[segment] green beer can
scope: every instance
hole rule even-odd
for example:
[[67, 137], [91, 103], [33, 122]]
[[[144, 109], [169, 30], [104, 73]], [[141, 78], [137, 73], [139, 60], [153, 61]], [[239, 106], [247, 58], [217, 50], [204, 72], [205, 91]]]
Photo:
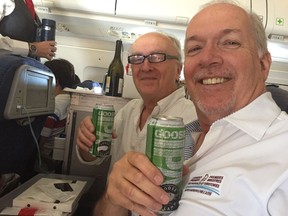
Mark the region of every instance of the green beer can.
[[158, 167], [164, 176], [164, 181], [161, 186], [169, 195], [170, 197], [169, 203], [163, 206], [158, 215], [163, 215], [172, 212], [178, 208], [181, 195], [182, 191], [182, 173], [184, 156], [183, 156], [185, 133], [185, 126], [182, 118], [167, 116], [153, 116], [149, 122], [147, 128], [146, 150], [146, 154], [153, 164]]
[[113, 106], [114, 105], [102, 104], [96, 104], [96, 105], [93, 109], [92, 120], [93, 124], [95, 127], [95, 132], [96, 140], [92, 146], [89, 151], [91, 155], [99, 157], [104, 156], [109, 156], [111, 151], [112, 137], [112, 133], [113, 129], [115, 112]]

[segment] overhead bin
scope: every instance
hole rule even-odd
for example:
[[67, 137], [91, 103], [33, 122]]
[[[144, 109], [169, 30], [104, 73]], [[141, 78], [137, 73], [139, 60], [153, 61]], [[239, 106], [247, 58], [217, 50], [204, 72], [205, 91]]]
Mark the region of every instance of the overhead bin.
[[65, 11], [66, 10], [80, 11], [84, 12], [95, 13], [111, 15], [115, 15], [115, 0], [63, 0], [33, 0], [35, 6], [40, 10], [39, 7], [44, 7], [43, 10], [44, 11], [48, 8], [57, 8]]
[[161, 21], [172, 23], [176, 23], [187, 24], [191, 18], [198, 10], [198, 6], [210, 0], [168, 0], [170, 1], [164, 0], [144, 0], [146, 1], [138, 0], [117, 0], [116, 11], [117, 16], [127, 17], [131, 17], [150, 20]]
[[[104, 1], [96, 0], [33, 0], [39, 12], [43, 6], [45, 13], [45, 7], [52, 11], [58, 10], [58, 15], [76, 11], [80, 13], [76, 16], [81, 18], [89, 19], [90, 14], [90, 19], [94, 19], [92, 16], [101, 14], [106, 15], [108, 20], [111, 18], [120, 20], [124, 18], [127, 24], [135, 24], [135, 20], [137, 20], [137, 26], [139, 24], [157, 28], [157, 27], [164, 28], [166, 27], [163, 23], [175, 26], [180, 26], [184, 29], [190, 20], [197, 12], [202, 5], [209, 2], [210, 0], [158, 0], [157, 1], [153, 0], [106, 0]], [[265, 27], [268, 39], [275, 40], [282, 42], [288, 42], [288, 0], [238, 0], [239, 3], [246, 8], [255, 11], [261, 18]]]
[[[158, 22], [162, 22], [187, 24], [189, 21], [197, 12], [202, 5], [210, 1], [211, 0], [172, 0], [168, 1], [164, 0], [145, 0], [144, 2], [141, 0], [117, 0], [116, 11], [116, 16], [151, 20], [156, 22], [151, 22], [152, 25]], [[272, 40], [277, 40], [285, 42], [288, 42], [288, 0], [237, 0], [241, 5], [248, 9], [251, 9], [259, 15], [262, 20], [266, 30], [267, 36]]]
[[[268, 38], [274, 41], [283, 42], [288, 42], [288, 1], [286, 0], [266, 0], [267, 2], [267, 23], [266, 32], [268, 36]], [[255, 4], [255, 8], [260, 6], [258, 2], [256, 6]]]
[[[38, 14], [42, 18], [54, 19], [57, 24], [57, 41], [61, 36], [68, 37], [86, 38], [101, 41], [114, 41], [121, 38], [124, 44], [131, 43], [140, 35], [148, 31], [157, 30], [164, 31], [174, 35], [178, 38], [183, 46], [186, 26], [190, 20], [198, 11], [201, 5], [209, 2], [210, 0], [136, 0], [106, 0], [102, 1], [98, 0], [33, 0]], [[259, 15], [262, 20], [265, 27], [268, 40], [269, 49], [272, 55], [274, 64], [272, 65], [269, 77], [270, 81], [288, 85], [288, 53], [288, 0], [238, 0], [239, 3], [247, 9], [251, 9]], [[78, 42], [70, 41], [70, 44], [62, 39], [62, 43], [70, 45], [72, 44], [78, 46]]]
[[[149, 19], [162, 22], [176, 23], [187, 24], [190, 20], [198, 11], [202, 5], [207, 3], [211, 1], [211, 0], [160, 0], [154, 1], [156, 0], [144, 0], [146, 1], [138, 0], [117, 0], [116, 11], [116, 16], [131, 17], [145, 19]], [[244, 7], [250, 8], [250, 0], [240, 0], [241, 5], [246, 6]]]

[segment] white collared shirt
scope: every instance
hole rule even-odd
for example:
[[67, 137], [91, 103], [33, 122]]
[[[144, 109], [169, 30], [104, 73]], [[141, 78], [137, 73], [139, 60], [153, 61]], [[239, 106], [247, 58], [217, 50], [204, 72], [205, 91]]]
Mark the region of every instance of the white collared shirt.
[[14, 0], [1, 0], [0, 7], [0, 21], [6, 16], [12, 13], [15, 7], [15, 5]]
[[142, 112], [144, 104], [142, 99], [135, 99], [129, 102], [124, 108], [120, 110], [116, 117], [115, 122], [116, 122], [115, 126], [116, 132], [121, 139], [117, 139], [113, 144], [113, 150], [112, 165], [116, 161], [120, 159], [126, 152], [131, 151], [135, 151], [145, 153], [146, 145], [147, 126], [152, 116], [157, 115], [164, 115], [182, 117], [184, 124], [186, 124], [197, 119], [196, 111], [194, 105], [192, 101], [185, 98], [184, 88], [182, 87], [174, 92], [168, 96], [159, 101], [148, 118], [142, 130], [139, 129], [140, 116]]
[[238, 215], [268, 216], [269, 215], [278, 216], [287, 215], [288, 207], [288, 115], [280, 110], [273, 100], [270, 93], [265, 93], [244, 108], [224, 118], [217, 121], [212, 125], [203, 142], [200, 148], [192, 158], [186, 162], [190, 169], [190, 176], [187, 177], [179, 208], [170, 216], [186, 216], [195, 215], [199, 216]]

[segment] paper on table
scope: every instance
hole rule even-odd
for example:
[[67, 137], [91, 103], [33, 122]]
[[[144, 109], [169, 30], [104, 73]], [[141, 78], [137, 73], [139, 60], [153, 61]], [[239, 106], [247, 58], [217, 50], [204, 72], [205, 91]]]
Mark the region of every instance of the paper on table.
[[[77, 205], [78, 200], [79, 200], [84, 188], [86, 181], [77, 181], [73, 184], [71, 180], [52, 179], [48, 178], [42, 178], [37, 182], [17, 197], [13, 201], [13, 206], [16, 207], [27, 207], [27, 206], [46, 209], [57, 209], [64, 212], [72, 212], [73, 208]], [[63, 192], [59, 189], [55, 188], [54, 183], [69, 183], [73, 190], [74, 191], [69, 191]]]

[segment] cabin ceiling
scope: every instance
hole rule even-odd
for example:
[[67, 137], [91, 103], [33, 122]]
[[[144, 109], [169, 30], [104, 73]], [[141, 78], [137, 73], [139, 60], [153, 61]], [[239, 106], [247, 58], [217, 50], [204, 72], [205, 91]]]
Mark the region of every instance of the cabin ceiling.
[[43, 18], [55, 20], [56, 22], [56, 35], [64, 36], [77, 37], [87, 38], [92, 39], [110, 41], [114, 41], [117, 39], [122, 39], [124, 43], [131, 43], [140, 35], [150, 31], [164, 31], [175, 36], [180, 40], [182, 45], [184, 41], [185, 27], [184, 25], [174, 25], [163, 23], [158, 22], [157, 25], [151, 25], [150, 21], [138, 19], [130, 19], [112, 16], [106, 16], [95, 14], [79, 12], [74, 12], [60, 11], [54, 10], [49, 12], [37, 11], [37, 13], [41, 19]]

